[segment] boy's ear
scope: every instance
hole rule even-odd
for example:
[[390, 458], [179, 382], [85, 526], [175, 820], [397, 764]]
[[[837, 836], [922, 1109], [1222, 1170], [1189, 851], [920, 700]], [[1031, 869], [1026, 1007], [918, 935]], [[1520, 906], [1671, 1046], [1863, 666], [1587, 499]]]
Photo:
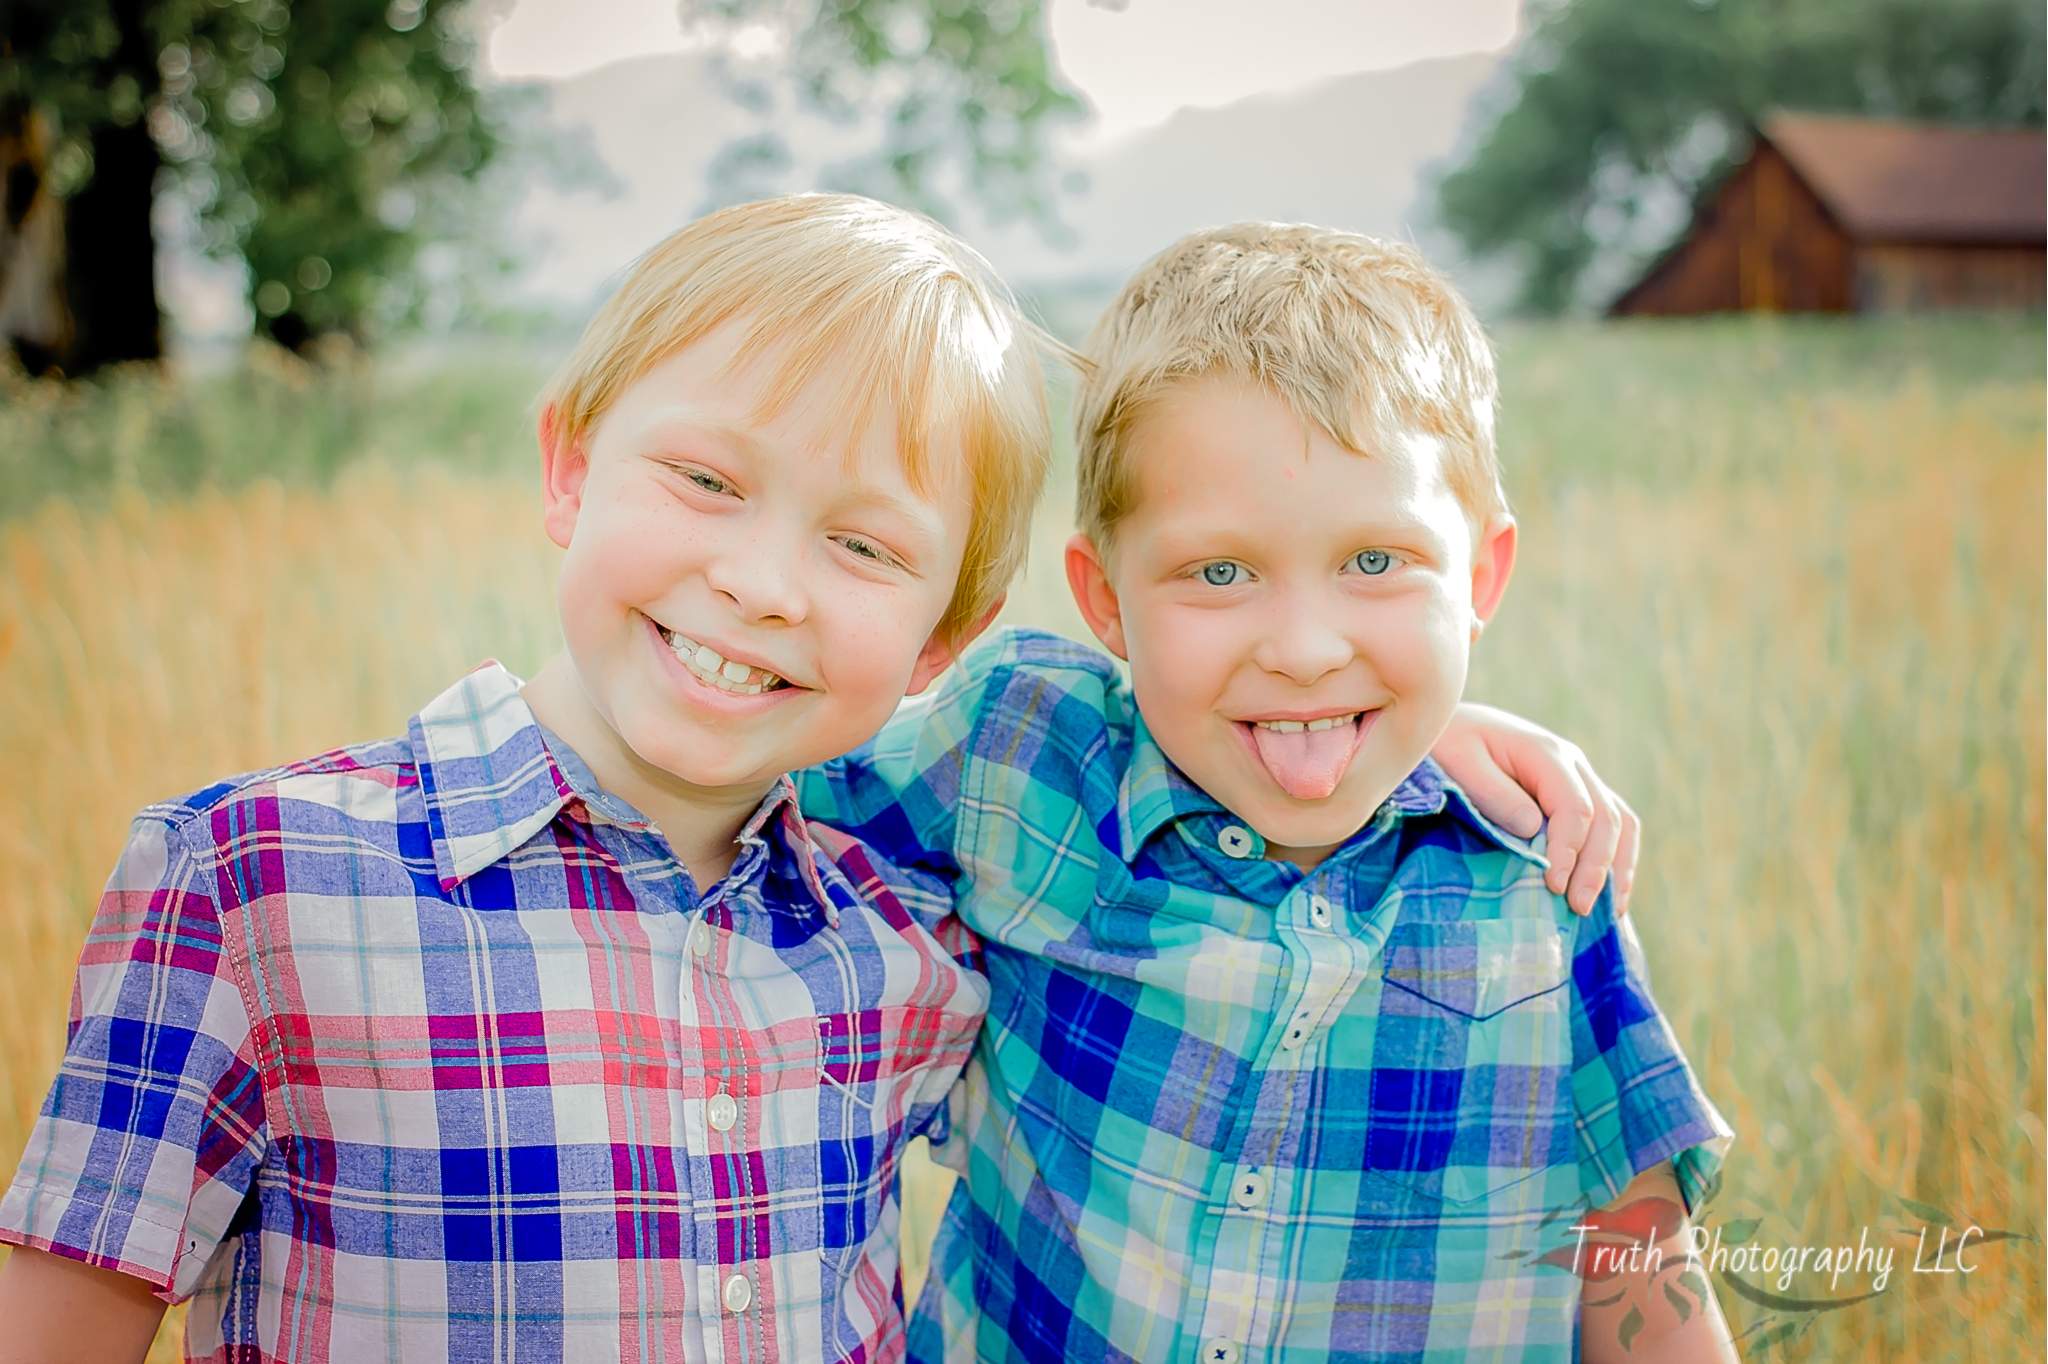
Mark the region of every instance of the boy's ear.
[[1512, 574], [1517, 552], [1518, 538], [1517, 526], [1511, 514], [1500, 512], [1489, 520], [1474, 546], [1472, 578], [1473, 639], [1477, 638], [1481, 628], [1496, 611]]
[[1004, 593], [975, 621], [963, 629], [953, 632], [935, 631], [920, 652], [905, 692], [906, 696], [920, 694], [957, 659], [958, 654], [990, 627], [1006, 600]]
[[552, 541], [565, 550], [569, 545], [580, 508], [582, 492], [589, 472], [589, 460], [582, 441], [564, 442], [556, 407], [551, 403], [541, 414], [538, 433], [543, 465], [544, 525]]
[[1065, 550], [1065, 568], [1072, 595], [1084, 619], [1103, 646], [1118, 658], [1128, 661], [1119, 602], [1111, 585], [1102, 554], [1086, 535], [1078, 532], [1068, 540]]

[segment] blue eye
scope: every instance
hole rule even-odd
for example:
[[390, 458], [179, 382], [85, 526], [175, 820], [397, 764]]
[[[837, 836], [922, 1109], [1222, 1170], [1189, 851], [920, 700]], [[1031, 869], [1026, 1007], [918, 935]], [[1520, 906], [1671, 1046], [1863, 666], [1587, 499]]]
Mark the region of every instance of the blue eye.
[[1373, 576], [1384, 574], [1392, 567], [1395, 561], [1392, 555], [1385, 551], [1375, 550], [1367, 550], [1356, 554], [1351, 562], [1362, 574]]
[[841, 536], [840, 543], [851, 553], [860, 558], [877, 561], [882, 561], [886, 557], [881, 550], [870, 542], [856, 536]]
[[1223, 587], [1231, 586], [1240, 581], [1245, 572], [1241, 566], [1230, 561], [1218, 561], [1204, 566], [1201, 570], [1201, 576], [1204, 582], [1212, 586]]

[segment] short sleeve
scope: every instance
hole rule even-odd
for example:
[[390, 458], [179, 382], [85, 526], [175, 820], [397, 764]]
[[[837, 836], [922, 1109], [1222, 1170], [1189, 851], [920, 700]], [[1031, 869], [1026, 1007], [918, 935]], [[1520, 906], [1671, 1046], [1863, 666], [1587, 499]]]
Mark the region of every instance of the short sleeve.
[[1673, 1161], [1689, 1207], [1695, 1207], [1712, 1193], [1734, 1133], [1703, 1091], [1649, 989], [1641, 948], [1630, 920], [1615, 920], [1608, 892], [1603, 892], [1592, 913], [1578, 923], [1572, 972], [1573, 1090], [1583, 1191], [1596, 1206], [1616, 1198], [1635, 1175], [1665, 1160]]
[[796, 779], [802, 814], [853, 833], [895, 864], [956, 878], [960, 871], [953, 850], [963, 777], [989, 683], [1005, 652], [1000, 637], [970, 651], [926, 694], [906, 700], [876, 738], [846, 756], [799, 773]]
[[215, 896], [216, 858], [202, 820], [172, 821], [147, 815], [138, 820], [95, 914], [78, 966], [66, 1050], [11, 1184], [0, 1202], [0, 1241], [37, 1248], [145, 1280], [173, 1303], [191, 1296], [249, 1189], [266, 1144], [261, 1084], [247, 1012], [226, 953]]

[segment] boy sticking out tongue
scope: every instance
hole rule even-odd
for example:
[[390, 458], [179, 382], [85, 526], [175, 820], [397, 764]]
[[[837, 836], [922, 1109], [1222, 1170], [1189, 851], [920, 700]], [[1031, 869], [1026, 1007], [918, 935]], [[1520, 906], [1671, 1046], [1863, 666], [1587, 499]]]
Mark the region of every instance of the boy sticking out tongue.
[[1685, 1260], [1685, 1204], [1705, 1196], [1728, 1136], [1650, 997], [1633, 936], [1608, 894], [1581, 906], [1542, 851], [1491, 822], [1431, 757], [1460, 705], [1471, 647], [1503, 598], [1518, 544], [1495, 467], [1493, 355], [1471, 312], [1412, 248], [1314, 228], [1251, 223], [1192, 235], [1141, 268], [1096, 326], [1074, 401], [1081, 523], [1065, 564], [1082, 617], [1127, 674], [1099, 653], [1039, 633], [1003, 632], [972, 649], [934, 697], [904, 706], [875, 741], [805, 780], [804, 802], [914, 865], [952, 874], [960, 916], [983, 937], [993, 998], [945, 1157], [963, 1170], [910, 1335], [914, 1361], [1121, 1359], [1153, 1363], [1734, 1358], [1718, 1308]]

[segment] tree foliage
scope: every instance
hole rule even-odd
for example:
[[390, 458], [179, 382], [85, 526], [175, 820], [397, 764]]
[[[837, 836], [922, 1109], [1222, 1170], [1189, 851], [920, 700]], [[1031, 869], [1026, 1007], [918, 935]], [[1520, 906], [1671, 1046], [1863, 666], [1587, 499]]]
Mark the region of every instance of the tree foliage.
[[289, 317], [302, 329], [361, 331], [372, 320], [391, 320], [414, 300], [406, 272], [418, 247], [435, 233], [436, 208], [451, 205], [499, 145], [468, 75], [475, 51], [462, 8], [449, 0], [179, 0], [159, 8], [161, 94], [150, 125], [198, 214], [206, 248], [216, 255], [241, 255], [249, 264], [253, 303], [285, 340]]
[[[943, 219], [952, 216], [946, 180], [957, 175], [962, 190], [998, 221], [1024, 216], [1052, 234], [1059, 231], [1048, 138], [1053, 126], [1082, 116], [1085, 106], [1056, 69], [1045, 34], [1045, 0], [684, 0], [684, 14], [730, 24], [766, 25], [788, 44], [796, 87], [810, 107], [845, 121], [880, 112], [883, 143], [872, 155], [833, 169], [833, 185], [904, 203]], [[788, 149], [771, 133], [730, 146], [713, 172], [713, 194], [733, 198], [749, 171], [774, 171], [789, 163]], [[742, 86], [734, 91], [744, 103], [765, 104], [767, 92]]]
[[[363, 336], [418, 309], [423, 292], [416, 263], [427, 243], [472, 237], [462, 220], [476, 197], [465, 184], [501, 149], [519, 91], [488, 100], [470, 80], [477, 33], [464, 0], [7, 0], [0, 8], [0, 159], [13, 203], [20, 169], [36, 194], [60, 203], [70, 261], [65, 283], [77, 341], [54, 358], [73, 374], [105, 362], [159, 353], [151, 227], [248, 267], [248, 291], [260, 327], [290, 346], [332, 330]], [[879, 147], [827, 173], [834, 186], [870, 192], [947, 217], [953, 195], [970, 196], [998, 220], [1022, 215], [1058, 232], [1047, 137], [1055, 123], [1081, 115], [1081, 100], [1062, 82], [1045, 40], [1045, 0], [677, 0], [685, 21], [769, 29], [787, 55], [786, 80], [808, 107], [849, 123], [880, 117]], [[789, 152], [772, 132], [729, 147], [714, 171], [714, 197], [760, 193], [753, 179], [789, 166]], [[733, 80], [731, 93], [766, 110], [764, 89]], [[0, 233], [0, 286], [12, 258]]]
[[1596, 300], [1685, 224], [1692, 204], [1747, 153], [1749, 132], [1762, 114], [1774, 107], [1989, 124], [2042, 124], [2044, 97], [2043, 11], [2037, 0], [1533, 0], [1527, 38], [1511, 60], [1497, 115], [1466, 162], [1438, 186], [1438, 214], [1476, 256], [1511, 254], [1522, 269], [1524, 306], [1544, 312]]
[[407, 272], [437, 213], [499, 148], [469, 75], [475, 44], [458, 0], [12, 0], [0, 32], [0, 91], [50, 128], [42, 173], [47, 191], [68, 201], [67, 235], [74, 257], [91, 235], [81, 217], [95, 181], [109, 177], [101, 150], [114, 129], [146, 130], [154, 164], [146, 169], [148, 192], [170, 204], [159, 224], [186, 217], [205, 251], [248, 261], [250, 296], [263, 325], [289, 344], [326, 330], [364, 331], [408, 306]]

